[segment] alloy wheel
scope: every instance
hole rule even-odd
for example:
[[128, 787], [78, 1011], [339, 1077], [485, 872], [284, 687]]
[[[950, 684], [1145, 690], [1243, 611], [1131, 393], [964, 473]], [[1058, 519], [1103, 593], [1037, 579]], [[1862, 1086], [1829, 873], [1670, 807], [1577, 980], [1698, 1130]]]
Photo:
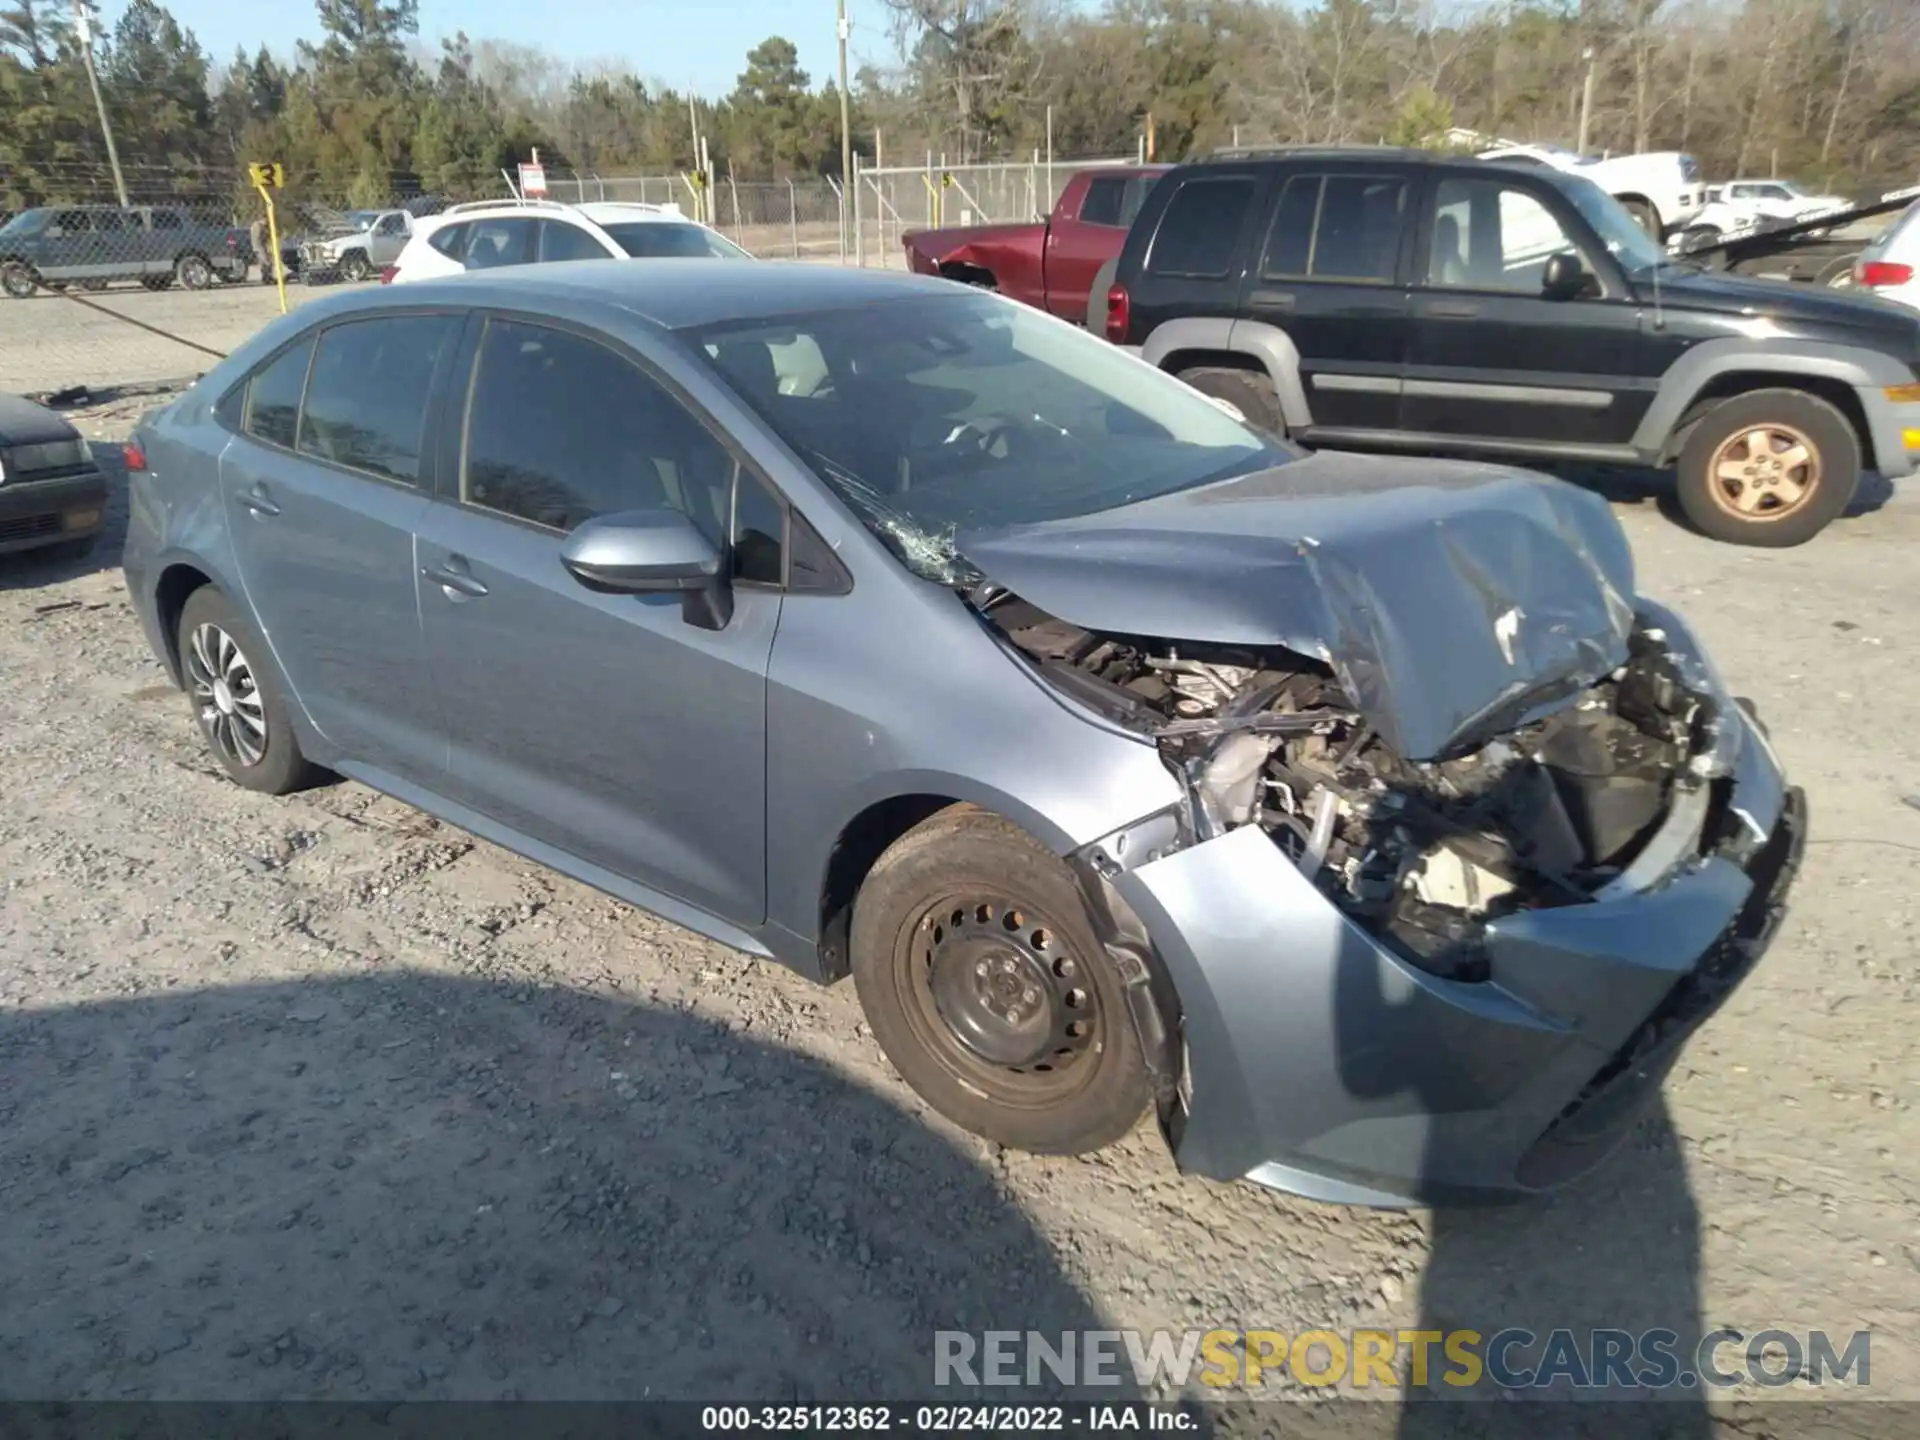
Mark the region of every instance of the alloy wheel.
[[1805, 434], [1790, 426], [1776, 423], [1750, 427], [1724, 439], [1709, 461], [1710, 493], [1721, 508], [1744, 521], [1774, 521], [1798, 510], [1818, 487], [1822, 471], [1820, 451]]
[[238, 767], [248, 768], [258, 765], [265, 756], [268, 739], [267, 716], [253, 670], [234, 638], [218, 625], [202, 624], [192, 632], [186, 662], [190, 689], [201, 726], [218, 752]]

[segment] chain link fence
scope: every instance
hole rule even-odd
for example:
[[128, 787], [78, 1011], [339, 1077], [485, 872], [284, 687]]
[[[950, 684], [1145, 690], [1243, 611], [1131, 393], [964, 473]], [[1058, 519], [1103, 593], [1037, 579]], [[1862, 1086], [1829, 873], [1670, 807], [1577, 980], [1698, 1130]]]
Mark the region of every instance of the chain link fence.
[[[124, 201], [112, 177], [92, 168], [44, 169], [0, 178], [0, 390], [32, 395], [187, 379], [202, 372], [280, 312], [273, 263], [275, 237], [246, 171], [127, 171]], [[880, 167], [857, 164], [852, 188], [823, 177], [752, 181], [721, 173], [707, 186], [691, 173], [613, 176], [547, 171], [547, 197], [564, 203], [633, 202], [676, 205], [764, 259], [904, 267], [901, 236], [922, 227], [1034, 220], [1046, 214], [1076, 169], [1129, 162], [1130, 158], [955, 164], [929, 154], [920, 165]], [[368, 184], [363, 177], [343, 192], [307, 175], [289, 174], [275, 198], [278, 253], [288, 280], [286, 303], [291, 309], [330, 284], [368, 282], [394, 261], [420, 222], [455, 203], [512, 197], [507, 175], [447, 193], [424, 193], [417, 183]]]

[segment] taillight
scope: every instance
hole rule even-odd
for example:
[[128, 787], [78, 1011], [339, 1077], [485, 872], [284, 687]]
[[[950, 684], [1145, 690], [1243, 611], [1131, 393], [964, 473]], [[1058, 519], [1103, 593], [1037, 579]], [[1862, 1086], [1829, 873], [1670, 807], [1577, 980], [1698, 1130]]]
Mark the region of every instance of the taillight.
[[147, 470], [148, 464], [143, 448], [136, 442], [127, 442], [122, 447], [125, 466], [129, 472], [143, 472]]
[[1130, 299], [1127, 289], [1120, 284], [1112, 285], [1107, 294], [1107, 310], [1105, 328], [1106, 337], [1111, 343], [1124, 344], [1129, 330], [1130, 318]]
[[380, 283], [384, 285], [394, 283], [399, 273], [399, 267], [395, 265], [389, 265], [383, 268], [380, 277]]
[[1904, 285], [1912, 281], [1915, 273], [1914, 266], [1880, 260], [1862, 262], [1856, 267], [1855, 278], [1858, 285], [1870, 287], [1892, 287]]

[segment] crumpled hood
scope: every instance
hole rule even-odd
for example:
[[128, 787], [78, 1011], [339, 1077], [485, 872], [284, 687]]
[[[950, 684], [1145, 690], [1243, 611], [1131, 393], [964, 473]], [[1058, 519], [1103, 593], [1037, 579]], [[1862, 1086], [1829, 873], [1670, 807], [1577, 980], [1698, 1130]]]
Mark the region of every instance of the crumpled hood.
[[1623, 663], [1633, 623], [1634, 574], [1629, 544], [1603, 499], [1568, 484], [1498, 466], [1323, 453], [1230, 481], [1078, 518], [956, 535], [959, 552], [989, 579], [1072, 625], [1121, 635], [1287, 649], [1324, 660], [1384, 741], [1409, 759], [1429, 759], [1555, 706]]

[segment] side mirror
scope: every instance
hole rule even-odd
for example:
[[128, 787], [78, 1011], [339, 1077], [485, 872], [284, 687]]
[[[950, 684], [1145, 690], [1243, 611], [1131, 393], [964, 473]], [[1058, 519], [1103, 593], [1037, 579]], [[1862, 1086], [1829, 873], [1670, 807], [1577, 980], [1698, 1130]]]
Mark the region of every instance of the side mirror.
[[633, 594], [679, 593], [685, 597], [688, 622], [717, 630], [731, 618], [730, 589], [724, 584], [722, 550], [679, 511], [661, 508], [618, 513], [589, 520], [571, 532], [561, 546], [560, 562], [582, 586], [600, 593]]
[[1543, 270], [1542, 293], [1545, 298], [1556, 300], [1576, 299], [1588, 292], [1594, 279], [1585, 269], [1580, 257], [1575, 252], [1562, 252], [1549, 257]]

